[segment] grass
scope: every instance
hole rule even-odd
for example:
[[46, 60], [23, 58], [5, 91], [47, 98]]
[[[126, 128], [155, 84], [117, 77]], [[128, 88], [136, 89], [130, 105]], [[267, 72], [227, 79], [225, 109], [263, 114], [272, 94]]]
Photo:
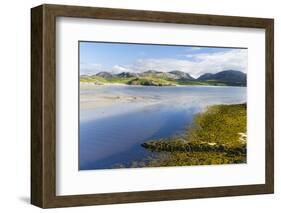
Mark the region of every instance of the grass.
[[209, 80], [211, 81], [190, 80], [176, 80], [158, 76], [148, 75], [149, 76], [141, 77], [120, 77], [116, 76], [104, 78], [99, 76], [81, 76], [80, 78], [80, 82], [87, 83], [93, 83], [98, 85], [102, 85], [112, 83], [117, 83], [130, 85], [134, 85], [155, 86], [163, 86], [184, 85], [201, 85], [222, 86], [244, 86], [240, 84], [242, 83], [225, 82]]
[[98, 85], [102, 85], [108, 82], [107, 81], [107, 80], [101, 77], [97, 76], [80, 76], [80, 82], [87, 83], [93, 83]]
[[[146, 159], [138, 164], [147, 167], [170, 166], [210, 165], [217, 164], [223, 164], [246, 163], [246, 104], [236, 104], [234, 105], [216, 105], [209, 107], [206, 111], [196, 115], [191, 125], [187, 129], [185, 133], [177, 137], [167, 138], [145, 142], [141, 145], [152, 152], [159, 153], [155, 157]], [[138, 163], [134, 162], [131, 167], [137, 167]]]
[[147, 77], [143, 77], [141, 78], [135, 78], [131, 80], [130, 80], [126, 83], [129, 85], [135, 85], [152, 86], [171, 86], [176, 85], [170, 81], [158, 78]]

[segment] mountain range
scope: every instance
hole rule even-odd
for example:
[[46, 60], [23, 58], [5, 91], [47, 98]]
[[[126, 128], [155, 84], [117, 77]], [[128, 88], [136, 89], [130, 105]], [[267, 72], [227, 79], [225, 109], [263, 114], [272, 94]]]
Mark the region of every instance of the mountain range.
[[149, 70], [141, 73], [123, 72], [115, 74], [108, 72], [100, 72], [94, 75], [84, 75], [80, 76], [80, 82], [91, 82], [96, 84], [117, 83], [121, 83], [131, 85], [161, 86], [182, 85], [208, 85], [221, 86], [219, 85], [228, 86], [246, 86], [247, 76], [246, 74], [240, 71], [234, 70], [224, 70], [213, 74], [211, 73], [206, 73], [202, 75], [197, 78], [192, 77], [191, 75], [183, 71], [175, 70], [167, 72], [163, 72], [155, 70]]

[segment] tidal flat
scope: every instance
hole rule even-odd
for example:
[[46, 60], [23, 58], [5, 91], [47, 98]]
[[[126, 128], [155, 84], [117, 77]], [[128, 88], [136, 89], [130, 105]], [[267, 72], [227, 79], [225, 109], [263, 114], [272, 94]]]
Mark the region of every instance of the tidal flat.
[[[242, 104], [246, 103], [246, 87], [216, 86], [173, 86], [165, 87], [122, 85], [96, 85], [85, 83], [80, 85], [80, 126], [79, 159], [79, 169], [84, 170], [118, 168], [123, 167], [127, 168], [136, 167], [159, 166], [196, 165], [234, 163], [241, 163], [245, 162], [245, 155], [242, 151], [241, 158], [231, 161], [224, 161], [218, 160], [225, 156], [225, 152], [213, 152], [213, 161], [196, 163], [194, 156], [198, 156], [198, 159], [206, 158], [211, 153], [203, 152], [189, 152], [183, 158], [183, 153], [178, 150], [173, 151], [174, 162], [178, 161], [176, 156], [180, 156], [182, 162], [174, 163], [168, 163], [167, 159], [171, 152], [167, 150], [154, 150], [143, 145], [152, 142], [161, 141], [169, 144], [172, 139], [179, 138], [189, 132], [188, 128], [194, 124], [194, 120], [200, 113], [204, 113], [213, 105], [227, 105]], [[215, 147], [215, 142], [209, 141], [204, 141], [210, 143], [209, 146]], [[245, 134], [246, 131], [239, 130], [241, 134]]]

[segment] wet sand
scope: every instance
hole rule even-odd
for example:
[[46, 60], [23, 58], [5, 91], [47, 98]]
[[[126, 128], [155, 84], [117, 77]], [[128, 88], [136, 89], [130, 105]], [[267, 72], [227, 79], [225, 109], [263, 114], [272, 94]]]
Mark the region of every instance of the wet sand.
[[[97, 85], [96, 85], [91, 83], [80, 83], [80, 108], [83, 109], [93, 109], [102, 107], [106, 107], [114, 105], [125, 104], [127, 103], [130, 104], [132, 103], [142, 105], [142, 106], [160, 103], [158, 98], [154, 96], [145, 95], [139, 95], [137, 96], [128, 94], [121, 92], [116, 91], [114, 92], [108, 93], [104, 90], [102, 90], [102, 88], [111, 87], [113, 86], [128, 87], [128, 85], [120, 84]], [[95, 91], [98, 89], [97, 93]]]

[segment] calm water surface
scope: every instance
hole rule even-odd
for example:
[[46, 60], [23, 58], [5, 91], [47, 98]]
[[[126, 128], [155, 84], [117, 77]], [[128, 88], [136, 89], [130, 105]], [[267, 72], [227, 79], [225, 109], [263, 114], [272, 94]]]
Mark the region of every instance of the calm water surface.
[[139, 145], [148, 140], [172, 136], [183, 133], [191, 122], [194, 115], [203, 110], [209, 105], [218, 104], [224, 104], [241, 103], [246, 102], [246, 87], [219, 87], [197, 86], [159, 87], [129, 86], [95, 86], [90, 89], [80, 90], [80, 123], [79, 166], [79, 170], [103, 169], [112, 168], [120, 164], [126, 166], [130, 165], [133, 161], [138, 161], [143, 159], [152, 154]]

